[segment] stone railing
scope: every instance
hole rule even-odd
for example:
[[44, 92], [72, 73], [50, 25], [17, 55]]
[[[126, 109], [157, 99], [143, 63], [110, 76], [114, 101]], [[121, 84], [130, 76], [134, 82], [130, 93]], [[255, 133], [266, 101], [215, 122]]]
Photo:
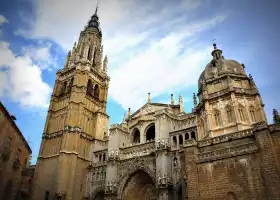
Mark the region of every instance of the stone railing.
[[108, 160], [119, 160], [119, 154], [120, 156], [119, 151], [120, 150], [110, 149], [112, 150], [108, 150]]
[[243, 93], [250, 94], [254, 94], [258, 93], [258, 90], [254, 88], [252, 89], [238, 88], [234, 87], [234, 91], [237, 93]]
[[155, 145], [154, 141], [150, 141], [150, 142], [143, 143], [132, 145], [134, 146], [126, 147], [122, 148], [121, 151], [120, 159], [128, 159], [138, 157], [149, 155], [155, 151]]
[[184, 147], [197, 146], [197, 141], [195, 139], [191, 139], [189, 140], [185, 140], [183, 146]]
[[117, 128], [125, 132], [128, 132], [128, 129], [118, 124], [112, 124], [110, 127], [110, 129], [114, 129]]
[[277, 124], [272, 124], [268, 126], [270, 131], [272, 132], [275, 131], [280, 131], [280, 123], [275, 123]]
[[237, 138], [242, 138], [250, 136], [254, 134], [252, 129], [248, 129], [246, 130], [245, 130], [233, 133], [223, 135], [212, 138], [211, 138], [204, 140], [198, 141], [197, 144], [200, 147], [208, 146], [208, 145], [220, 143], [225, 142], [232, 140], [239, 139]]
[[256, 152], [258, 149], [257, 144], [253, 142], [250, 142], [236, 146], [220, 149], [215, 150], [201, 153], [197, 155], [197, 161], [198, 163], [205, 162], [222, 159], [235, 156], [251, 153]]
[[170, 138], [162, 138], [157, 140], [156, 141], [155, 143], [156, 149], [157, 150], [170, 149], [171, 145], [170, 140]]
[[229, 92], [229, 89], [228, 88], [217, 92], [216, 92], [209, 94], [208, 93], [208, 97], [209, 99], [219, 97], [217, 96], [221, 96]]

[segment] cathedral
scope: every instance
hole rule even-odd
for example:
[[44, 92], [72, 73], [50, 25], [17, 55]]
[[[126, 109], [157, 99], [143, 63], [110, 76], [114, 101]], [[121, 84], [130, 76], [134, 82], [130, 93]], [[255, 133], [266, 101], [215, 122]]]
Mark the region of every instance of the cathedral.
[[179, 96], [179, 102], [174, 102], [173, 93], [169, 104], [152, 102], [149, 93], [146, 104], [133, 113], [128, 108], [128, 113], [120, 124], [112, 124], [108, 130], [109, 117], [106, 112], [109, 83], [110, 79], [107, 73], [108, 61], [107, 56], [103, 56], [102, 33], [98, 15], [96, 11], [80, 34], [78, 41], [68, 53], [64, 68], [57, 72], [55, 84], [42, 137], [41, 145], [36, 167], [32, 194], [33, 200], [169, 200], [214, 200], [230, 199], [234, 200], [265, 199], [280, 199], [280, 123], [268, 124], [264, 110], [264, 104], [253, 77], [246, 74], [244, 65], [234, 60], [226, 59], [216, 44], [213, 45], [212, 58], [198, 77], [198, 91], [193, 96], [193, 108], [191, 113], [184, 112], [183, 103], [183, 97]]

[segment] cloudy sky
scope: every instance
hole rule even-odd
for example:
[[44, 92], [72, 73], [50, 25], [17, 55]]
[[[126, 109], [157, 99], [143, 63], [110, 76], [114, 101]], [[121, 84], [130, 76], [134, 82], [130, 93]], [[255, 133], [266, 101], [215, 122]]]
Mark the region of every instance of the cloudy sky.
[[[216, 39], [218, 47], [223, 50], [224, 58], [230, 58], [245, 64], [246, 72], [252, 74], [262, 95], [269, 121], [272, 121], [272, 108], [280, 109], [280, 65], [279, 49], [280, 45], [279, 33], [280, 29], [280, 4], [279, 0], [169, 0], [101, 0], [99, 12], [105, 51], [109, 58], [108, 73], [111, 78], [107, 111], [110, 116], [110, 124], [120, 122], [128, 107], [134, 111], [146, 102], [148, 91], [152, 96], [152, 101], [166, 103], [170, 101], [170, 94], [174, 93], [177, 102], [179, 94], [183, 96], [185, 111], [190, 112], [192, 108], [192, 93], [197, 91], [197, 80], [204, 67], [211, 60], [212, 40]], [[11, 114], [17, 117], [16, 123], [30, 144], [33, 151], [33, 164], [37, 157], [51, 93], [54, 84], [56, 71], [64, 66], [66, 54], [78, 38], [79, 34], [95, 10], [96, 0], [1, 0], [0, 5], [0, 98]]]

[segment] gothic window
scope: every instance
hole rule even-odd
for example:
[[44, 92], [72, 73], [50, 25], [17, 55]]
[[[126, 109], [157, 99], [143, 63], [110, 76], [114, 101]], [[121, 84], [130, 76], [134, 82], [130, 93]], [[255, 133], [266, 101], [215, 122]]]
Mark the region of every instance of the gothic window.
[[185, 135], [185, 140], [189, 140], [189, 134], [187, 132]]
[[154, 124], [152, 125], [147, 129], [146, 134], [146, 141], [149, 140], [150, 141], [155, 139], [155, 125]]
[[181, 135], [179, 135], [179, 144], [182, 145], [183, 143], [183, 136]]
[[176, 148], [177, 144], [177, 140], [176, 136], [173, 136], [173, 144]]
[[195, 133], [193, 130], [191, 133], [191, 138], [194, 139], [196, 138]]
[[222, 124], [221, 123], [221, 119], [220, 112], [217, 110], [214, 111], [214, 116], [216, 128], [217, 126], [221, 126]]
[[136, 128], [133, 133], [133, 143], [140, 143], [140, 131]]
[[94, 97], [98, 99], [99, 99], [99, 95], [100, 91], [99, 86], [96, 84], [94, 87]]
[[101, 162], [102, 158], [101, 154], [99, 154], [99, 162]]
[[227, 106], [226, 110], [228, 123], [232, 123], [233, 121], [233, 111], [231, 107], [229, 106]]
[[72, 88], [74, 80], [74, 78], [71, 78], [70, 83], [69, 81], [67, 92], [70, 92]]
[[244, 109], [243, 106], [239, 106], [238, 111], [240, 119], [242, 122], [246, 122], [245, 121]]
[[92, 56], [92, 47], [89, 47], [87, 59], [90, 60], [91, 60]]
[[105, 154], [103, 154], [103, 161], [107, 160], [106, 159]]
[[92, 95], [93, 93], [93, 85], [91, 80], [89, 78], [87, 85], [87, 93], [88, 95]]
[[256, 122], [256, 120], [255, 111], [253, 107], [251, 107], [250, 110], [250, 114], [252, 122]]
[[63, 84], [62, 82], [62, 86], [60, 91], [60, 95], [63, 95], [65, 93], [67, 85], [67, 84], [66, 80]]
[[95, 62], [96, 52], [96, 48], [94, 48], [93, 60], [93, 64]]

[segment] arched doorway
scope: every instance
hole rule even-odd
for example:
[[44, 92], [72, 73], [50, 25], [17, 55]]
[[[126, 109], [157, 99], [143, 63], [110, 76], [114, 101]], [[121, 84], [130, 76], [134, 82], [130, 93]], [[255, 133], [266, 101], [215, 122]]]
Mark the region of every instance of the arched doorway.
[[124, 186], [121, 197], [122, 200], [153, 200], [157, 199], [156, 194], [156, 188], [155, 184], [153, 180], [149, 174], [141, 170], [139, 170], [134, 173], [129, 178]]
[[104, 191], [101, 191], [97, 193], [93, 196], [92, 200], [104, 200]]
[[150, 140], [149, 141], [156, 139], [155, 138], [155, 125], [153, 124], [149, 126], [146, 132], [146, 141]]

